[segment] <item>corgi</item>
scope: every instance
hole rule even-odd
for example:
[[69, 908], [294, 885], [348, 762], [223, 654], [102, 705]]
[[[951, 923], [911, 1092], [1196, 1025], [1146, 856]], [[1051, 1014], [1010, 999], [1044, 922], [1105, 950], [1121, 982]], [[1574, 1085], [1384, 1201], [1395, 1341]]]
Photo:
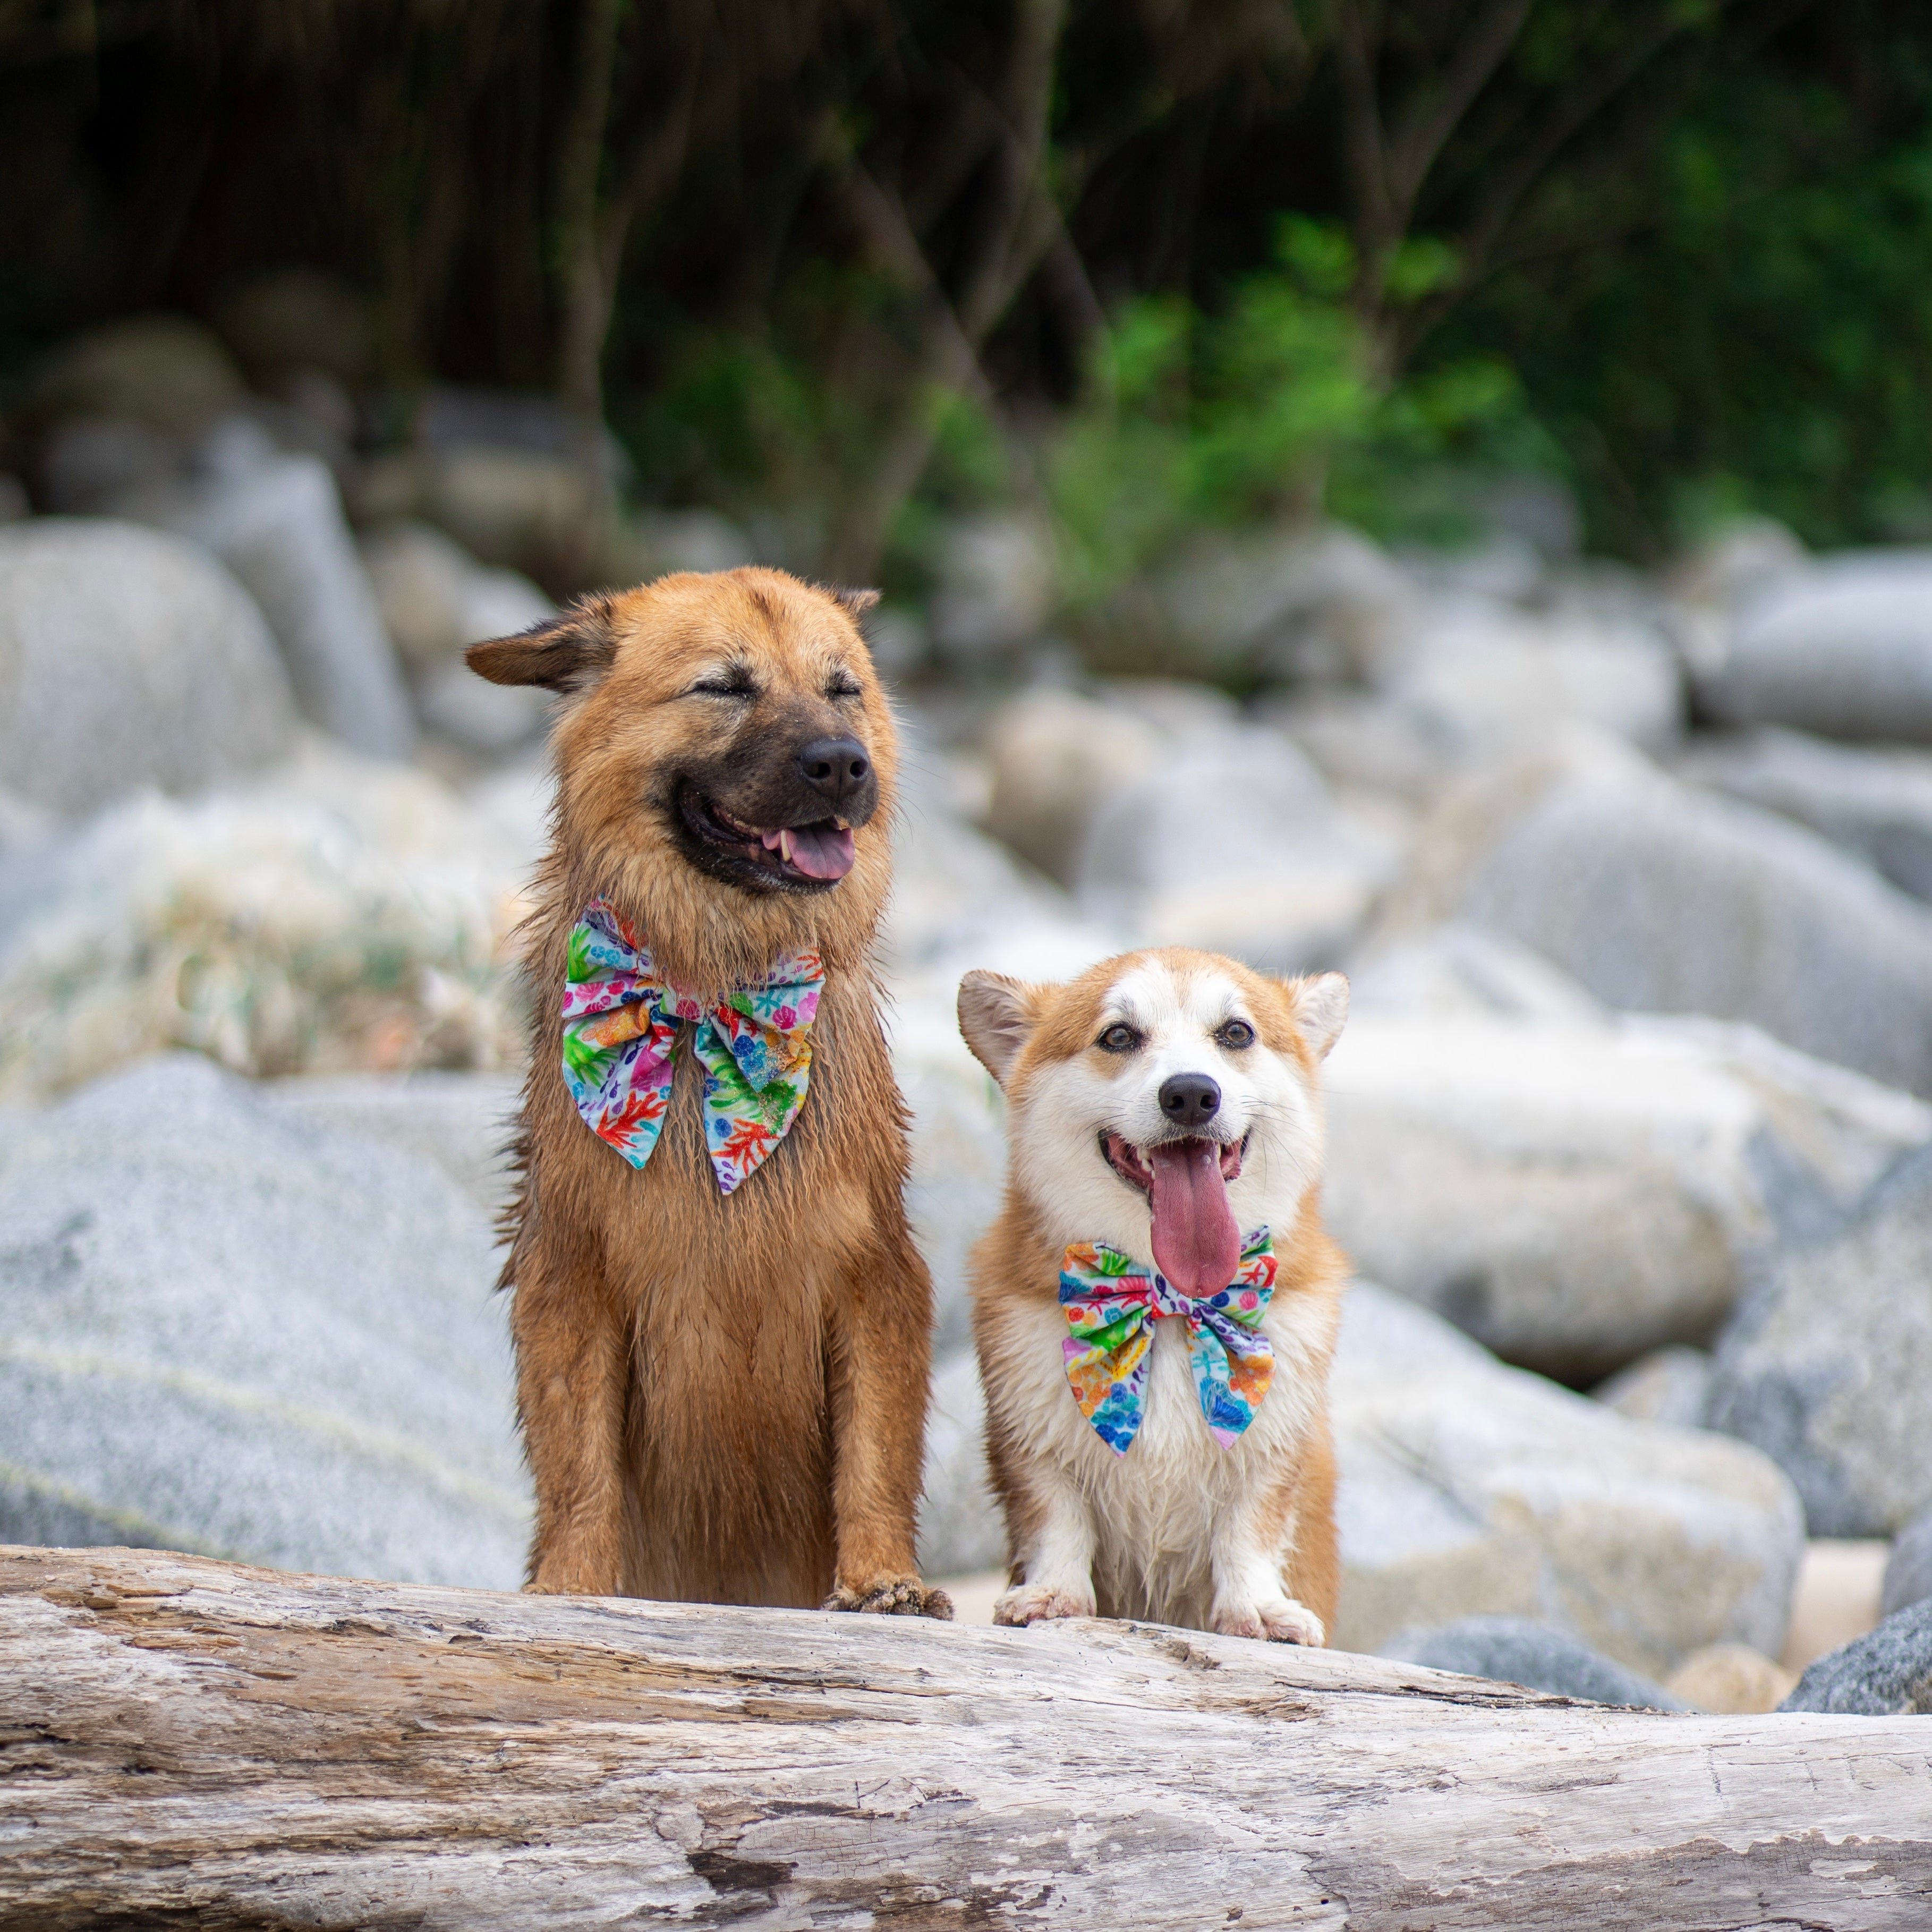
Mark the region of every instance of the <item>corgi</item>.
[[1321, 1646], [1334, 1624], [1339, 1581], [1326, 1384], [1348, 1266], [1320, 1218], [1324, 1130], [1318, 1071], [1347, 1017], [1348, 982], [1339, 973], [1281, 982], [1208, 952], [1164, 948], [1108, 959], [1068, 985], [1030, 985], [986, 971], [966, 974], [957, 1002], [963, 1037], [1004, 1093], [1009, 1110], [1009, 1170], [1003, 1211], [973, 1254], [974, 1328], [986, 1400], [988, 1474], [1006, 1524], [1009, 1576], [994, 1620], [1010, 1626], [1094, 1614], [1138, 1618], [1259, 1639]]

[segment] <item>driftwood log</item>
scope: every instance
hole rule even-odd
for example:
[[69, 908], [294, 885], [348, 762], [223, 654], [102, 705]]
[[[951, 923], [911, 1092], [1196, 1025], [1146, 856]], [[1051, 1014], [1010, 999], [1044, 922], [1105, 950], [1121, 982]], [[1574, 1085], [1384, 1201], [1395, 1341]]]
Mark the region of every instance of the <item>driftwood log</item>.
[[0, 1928], [538, 1928], [671, 1924], [843, 1928], [1923, 1928], [1932, 1923], [1932, 1721], [1820, 1717], [1688, 1718], [1608, 1710], [1376, 1660], [1094, 1620], [1019, 1632], [850, 1616], [518, 1596], [296, 1576], [151, 1552], [0, 1550]]

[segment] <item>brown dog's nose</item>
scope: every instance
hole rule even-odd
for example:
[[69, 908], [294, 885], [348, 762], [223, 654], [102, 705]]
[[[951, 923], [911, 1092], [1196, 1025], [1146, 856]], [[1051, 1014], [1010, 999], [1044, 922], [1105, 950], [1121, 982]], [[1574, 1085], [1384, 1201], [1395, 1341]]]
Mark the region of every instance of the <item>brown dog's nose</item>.
[[801, 747], [796, 758], [800, 773], [807, 784], [823, 794], [836, 808], [865, 786], [872, 773], [872, 764], [863, 746], [849, 736], [815, 739]]
[[1172, 1075], [1160, 1085], [1157, 1100], [1163, 1113], [1178, 1125], [1190, 1127], [1205, 1125], [1219, 1110], [1222, 1096], [1217, 1084], [1210, 1078], [1201, 1073]]

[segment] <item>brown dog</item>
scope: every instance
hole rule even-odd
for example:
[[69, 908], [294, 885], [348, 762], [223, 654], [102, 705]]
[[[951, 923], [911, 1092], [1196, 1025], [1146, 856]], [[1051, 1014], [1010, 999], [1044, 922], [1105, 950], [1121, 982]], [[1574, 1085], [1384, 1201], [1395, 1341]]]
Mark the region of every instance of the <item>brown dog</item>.
[[[593, 598], [525, 634], [472, 646], [467, 661], [484, 677], [565, 694], [553, 740], [558, 781], [553, 844], [540, 871], [526, 968], [534, 1001], [534, 1051], [519, 1137], [523, 1184], [509, 1225], [520, 1412], [538, 1500], [530, 1586], [538, 1590], [950, 1616], [950, 1604], [916, 1577], [914, 1542], [929, 1364], [931, 1284], [903, 1215], [907, 1124], [881, 1030], [872, 947], [889, 885], [896, 745], [892, 717], [855, 621], [873, 596], [821, 591], [776, 571], [748, 568], [714, 575], [675, 574], [626, 594]], [[666, 1003], [688, 995], [684, 1020], [666, 1024], [668, 1098], [638, 1086], [595, 1132], [564, 1075], [566, 983], [579, 996], [584, 910], [601, 899], [613, 927], [647, 950]], [[729, 1191], [711, 1109], [701, 1017], [796, 955], [814, 955], [824, 976], [814, 1020], [776, 1047], [781, 1060], [808, 1037], [808, 1085], [789, 1124], [750, 1125], [764, 1157]], [[656, 1106], [662, 1130], [639, 1164], [625, 1138]], [[600, 1015], [604, 1042], [649, 1010], [632, 1004]]]
[[1323, 1229], [1318, 1208], [1323, 1134], [1317, 1070], [1346, 1015], [1347, 983], [1338, 974], [1282, 983], [1220, 956], [1176, 948], [1107, 960], [1069, 986], [1028, 986], [986, 972], [966, 975], [958, 1003], [965, 1040], [1004, 1090], [1009, 1108], [1010, 1176], [1003, 1214], [974, 1252], [974, 1328], [986, 1402], [989, 1468], [1007, 1524], [1010, 1586], [994, 1610], [1009, 1624], [1096, 1613], [1148, 1618], [1239, 1635], [1321, 1645], [1334, 1621], [1338, 1582], [1326, 1384], [1346, 1264]]

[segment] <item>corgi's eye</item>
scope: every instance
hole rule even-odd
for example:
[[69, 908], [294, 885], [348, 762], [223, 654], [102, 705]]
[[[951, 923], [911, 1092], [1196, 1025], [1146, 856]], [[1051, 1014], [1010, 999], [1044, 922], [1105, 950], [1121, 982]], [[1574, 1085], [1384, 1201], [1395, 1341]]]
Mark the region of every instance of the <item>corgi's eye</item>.
[[1256, 1036], [1252, 1026], [1242, 1019], [1231, 1018], [1222, 1024], [1215, 1035], [1217, 1042], [1224, 1048], [1233, 1050], [1244, 1049], [1253, 1045]]
[[1127, 1053], [1137, 1051], [1142, 1045], [1142, 1036], [1134, 1028], [1124, 1023], [1116, 1023], [1106, 1028], [1098, 1037], [1096, 1044], [1101, 1050], [1114, 1053]]

